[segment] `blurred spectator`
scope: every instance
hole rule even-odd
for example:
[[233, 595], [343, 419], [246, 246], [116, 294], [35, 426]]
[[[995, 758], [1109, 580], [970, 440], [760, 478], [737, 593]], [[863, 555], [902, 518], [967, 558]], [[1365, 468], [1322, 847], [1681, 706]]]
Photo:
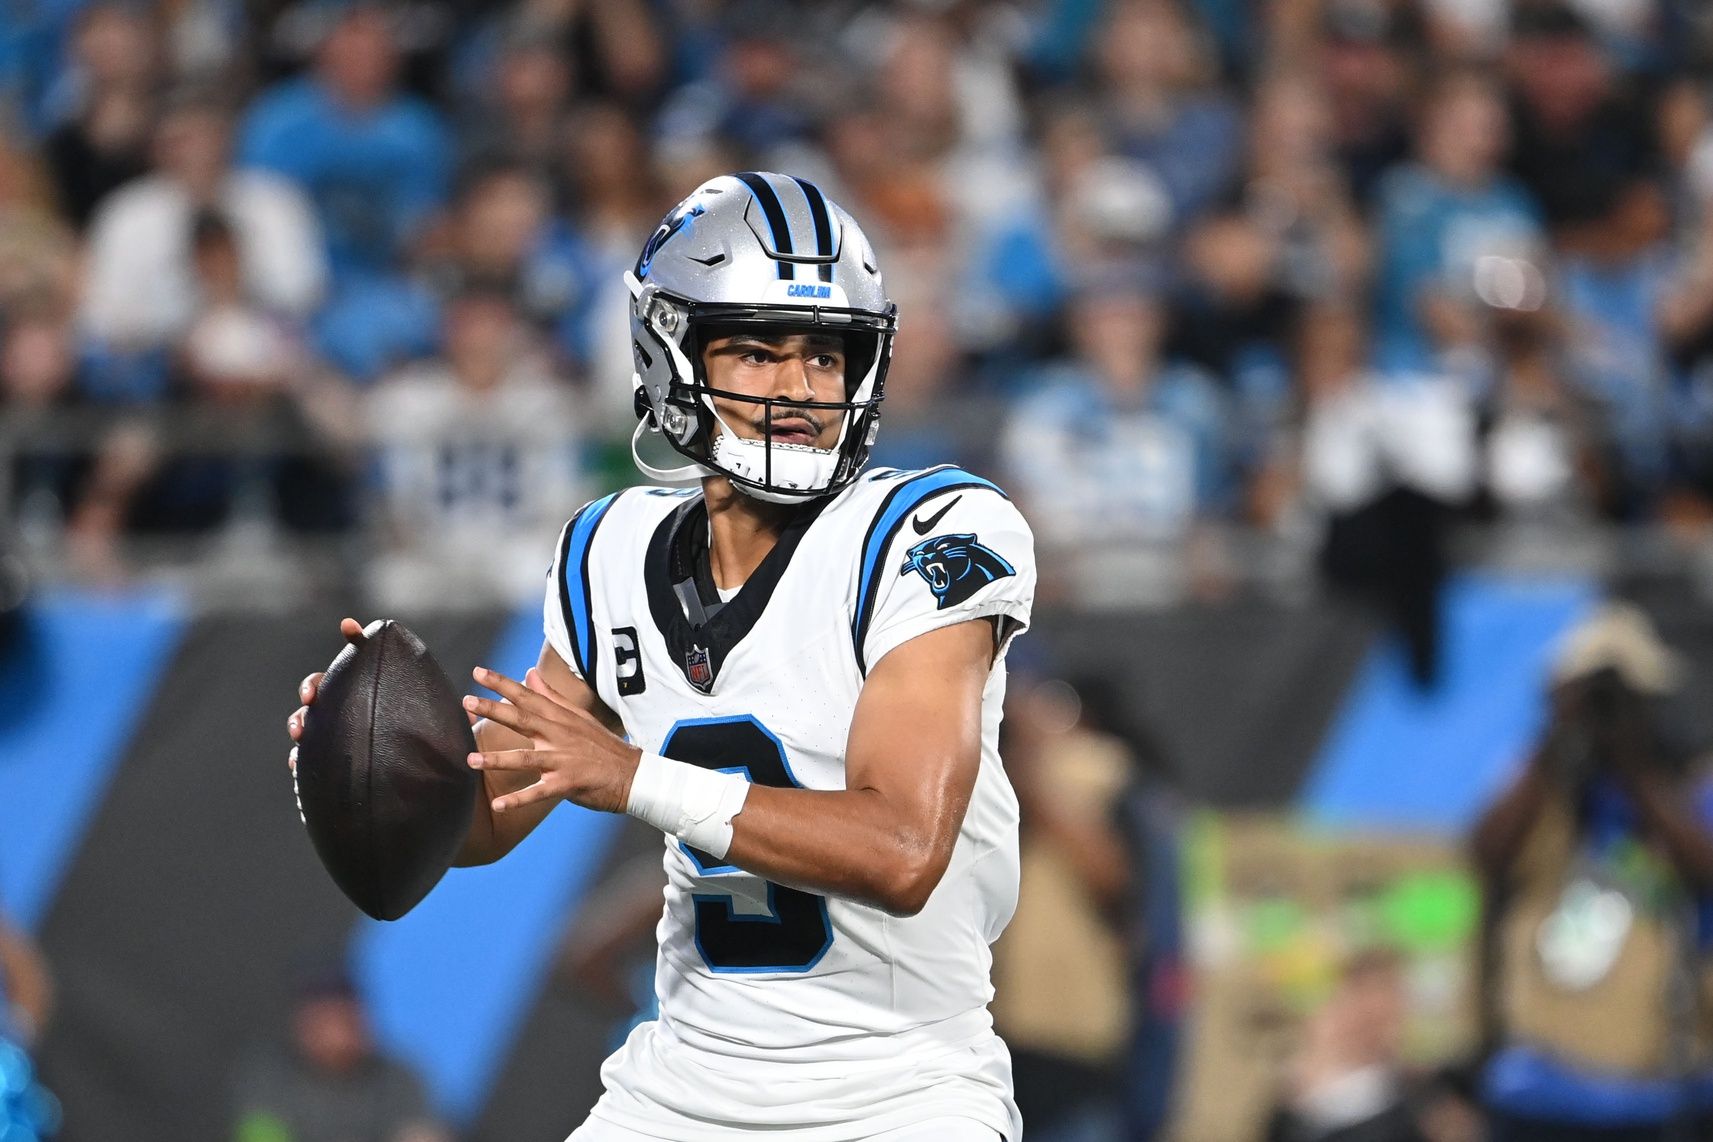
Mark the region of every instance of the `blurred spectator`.
[[939, 165], [917, 156], [894, 160], [895, 139], [890, 124], [866, 92], [830, 118], [824, 132], [835, 185], [843, 188], [852, 210], [860, 212], [877, 250], [891, 264], [904, 253], [932, 248], [943, 249], [952, 235], [954, 215]]
[[1481, 477], [1487, 505], [1496, 519], [1556, 532], [1592, 521], [1608, 496], [1604, 445], [1594, 411], [1568, 379], [1568, 367], [1562, 351], [1557, 318], [1544, 314], [1522, 316], [1500, 323], [1497, 332], [1498, 384], [1483, 420]]
[[519, 162], [544, 175], [553, 177], [569, 105], [573, 76], [570, 62], [554, 36], [532, 25], [518, 22], [507, 28], [493, 65], [483, 76], [484, 82], [460, 126], [461, 149], [467, 162], [497, 157]]
[[1008, 764], [1015, 780], [1024, 828], [1021, 852], [1022, 883], [1017, 908], [994, 952], [995, 1020], [1011, 1051], [1017, 1102], [1037, 1142], [1094, 1142], [1119, 1138], [1122, 1128], [1121, 1083], [1131, 1025], [1126, 947], [1134, 861], [1118, 825], [1119, 805], [1131, 776], [1131, 763], [1123, 742], [1083, 722], [1078, 694], [1064, 682], [1022, 682], [1007, 700]]
[[661, 96], [667, 62], [658, 7], [643, 0], [610, 0], [604, 3], [564, 3], [559, 0], [525, 0], [521, 3], [495, 7], [475, 33], [455, 49], [454, 75], [465, 110], [459, 128], [465, 158], [506, 158], [527, 163], [545, 172], [555, 161], [566, 114], [571, 102], [607, 98], [635, 112], [653, 108]]
[[1258, 461], [1266, 439], [1284, 414], [1289, 400], [1289, 355], [1292, 332], [1301, 305], [1321, 298], [1350, 295], [1365, 279], [1368, 238], [1333, 161], [1330, 113], [1323, 92], [1309, 75], [1278, 73], [1265, 80], [1257, 93], [1244, 182], [1235, 200], [1189, 234], [1183, 254], [1186, 276], [1173, 342], [1190, 358], [1228, 381], [1236, 397], [1233, 431], [1240, 463], [1250, 467]]
[[1175, 1090], [1184, 1073], [1183, 1045], [1190, 998], [1185, 836], [1190, 816], [1181, 794], [1180, 775], [1155, 728], [1140, 716], [1141, 695], [1109, 674], [1080, 677], [1076, 686], [1085, 730], [1112, 736], [1123, 744], [1132, 766], [1113, 808], [1113, 823], [1126, 851], [1128, 889], [1118, 912], [1123, 919], [1129, 988], [1131, 1032], [1120, 1085], [1126, 1138], [1139, 1139], [1165, 1137], [1178, 1104]]
[[892, 295], [902, 311], [916, 316], [899, 330], [885, 384], [884, 425], [871, 456], [872, 465], [904, 468], [923, 468], [949, 462], [972, 464], [992, 437], [995, 424], [981, 421], [991, 405], [969, 399], [969, 375], [947, 312], [924, 297], [913, 303], [914, 294], [900, 294], [896, 277], [888, 278]]
[[78, 250], [76, 239], [56, 213], [47, 174], [34, 154], [16, 136], [0, 131], [0, 315], [15, 313], [24, 308], [45, 308], [59, 312], [69, 306], [77, 290]]
[[1237, 173], [1244, 138], [1240, 110], [1217, 84], [1217, 60], [1203, 30], [1194, 23], [1191, 7], [1176, 0], [1117, 0], [1111, 7], [1092, 48], [1099, 105], [1119, 151], [1152, 167], [1164, 183], [1178, 224], [1194, 218], [1228, 191]]
[[1299, 332], [1297, 369], [1305, 407], [1300, 448], [1303, 487], [1307, 500], [1326, 514], [1326, 532], [1321, 554], [1322, 571], [1332, 585], [1376, 602], [1403, 639], [1412, 675], [1424, 687], [1436, 681], [1439, 661], [1439, 595], [1447, 570], [1445, 531], [1451, 509], [1465, 502], [1475, 490], [1475, 423], [1469, 404], [1453, 381], [1422, 376], [1386, 383], [1367, 367], [1366, 332], [1360, 315], [1352, 307], [1334, 302], [1315, 306], [1304, 315]]
[[1638, 180], [1614, 189], [1607, 213], [1584, 224], [1579, 239], [1564, 246], [1555, 277], [1566, 321], [1564, 332], [1570, 376], [1597, 405], [1610, 453], [1610, 505], [1619, 516], [1631, 518], [1647, 515], [1667, 479], [1670, 456], [1671, 385], [1660, 319], [1672, 282], [1675, 261], [1664, 241], [1669, 223], [1664, 196], [1653, 182]]
[[44, 156], [52, 171], [62, 209], [79, 230], [85, 226], [106, 194], [147, 170], [148, 150], [161, 77], [159, 31], [151, 10], [120, 3], [102, 3], [81, 13], [73, 39], [73, 66], [60, 78], [53, 115], [58, 124], [43, 143]]
[[295, 328], [256, 303], [237, 232], [221, 213], [204, 210], [190, 222], [192, 294], [200, 302], [173, 361], [172, 416], [152, 413], [118, 423], [106, 437], [71, 519], [71, 532], [85, 572], [103, 577], [119, 573], [117, 544], [126, 533], [197, 535], [225, 526], [284, 526], [296, 533], [332, 533], [350, 525], [353, 509], [349, 454], [354, 428], [342, 386], [308, 365]]
[[514, 26], [535, 35], [552, 37], [573, 65], [579, 96], [612, 100], [636, 109], [653, 106], [658, 99], [667, 64], [660, 8], [669, 7], [644, 0], [608, 0], [602, 3], [566, 3], [561, 0], [521, 0], [509, 14]]
[[9, 924], [0, 909], [0, 1139], [34, 1142], [55, 1136], [59, 1118], [58, 1101], [36, 1082], [34, 1068], [27, 1052], [45, 1030], [53, 1004], [53, 986], [50, 972], [39, 948], [25, 933]]
[[809, 110], [818, 94], [810, 85], [812, 72], [802, 66], [797, 19], [808, 17], [793, 3], [781, 4], [774, 0], [736, 0], [725, 7], [718, 24], [724, 37], [712, 75], [681, 88], [669, 99], [661, 114], [658, 131], [668, 147], [682, 148], [707, 139], [718, 139], [734, 148], [738, 165], [771, 168], [789, 165], [777, 161], [778, 150], [808, 139], [813, 122]]
[[435, 1120], [418, 1077], [400, 1063], [381, 1054], [375, 1049], [363, 1004], [352, 981], [342, 970], [323, 973], [300, 984], [294, 999], [288, 1042], [259, 1049], [238, 1071], [233, 1092], [233, 1141], [243, 1142], [450, 1142], [451, 1134]]
[[27, 10], [14, 11], [0, 26], [0, 113], [14, 129], [36, 133], [43, 129], [43, 102], [63, 61], [62, 43], [68, 18], [74, 14], [57, 5], [36, 5]]
[[408, 368], [377, 387], [368, 399], [368, 424], [378, 443], [381, 474], [378, 505], [389, 552], [374, 564], [374, 590], [381, 599], [404, 602], [429, 598], [444, 602], [522, 599], [539, 588], [540, 571], [533, 551], [583, 496], [578, 459], [580, 423], [566, 389], [551, 374], [510, 300], [503, 294], [479, 289], [454, 298], [446, 310], [444, 358]]
[[53, 1004], [53, 984], [46, 962], [40, 950], [25, 933], [9, 924], [0, 912], [0, 1042], [27, 1048], [37, 1041], [47, 1025]]
[[81, 491], [94, 448], [86, 441], [48, 432], [53, 416], [79, 407], [77, 358], [69, 324], [44, 312], [15, 314], [0, 342], [0, 422], [5, 425], [10, 470], [4, 475], [11, 502], [0, 506], [0, 513], [17, 520], [28, 542], [40, 547], [51, 546], [61, 532]]
[[1634, 91], [1629, 90], [1576, 6], [1563, 0], [1537, 0], [1517, 4], [1506, 60], [1515, 97], [1510, 169], [1529, 189], [1559, 241], [1573, 248], [1598, 237], [1603, 223], [1635, 185], [1656, 173], [1658, 156], [1653, 108]]
[[241, 249], [244, 293], [260, 308], [282, 317], [304, 319], [321, 299], [326, 275], [321, 236], [309, 203], [292, 183], [263, 171], [230, 169], [230, 122], [224, 109], [210, 98], [189, 98], [166, 111], [155, 134], [155, 172], [124, 187], [105, 202], [91, 225], [83, 317], [86, 332], [117, 350], [132, 351], [158, 348], [182, 335], [207, 298], [199, 297], [193, 267], [193, 220], [199, 211], [217, 208], [230, 223]]
[[600, 283], [594, 280], [595, 257], [553, 213], [550, 189], [543, 176], [525, 164], [493, 160], [467, 170], [447, 231], [447, 250], [429, 269], [439, 293], [448, 297], [469, 286], [479, 286], [508, 294], [524, 316], [545, 334], [563, 333], [573, 345], [581, 341], [577, 326]]
[[[119, 516], [205, 531], [231, 519], [231, 458], [191, 456], [164, 410], [223, 391], [273, 395], [217, 402], [264, 433], [312, 431], [311, 448], [350, 452], [334, 373], [366, 386], [437, 350], [444, 300], [472, 289], [506, 292], [574, 386], [601, 479], [627, 479], [631, 356], [620, 275], [667, 202], [711, 173], [760, 164], [817, 178], [868, 221], [897, 295], [932, 294], [934, 314], [896, 373], [881, 456], [903, 461], [1021, 451], [993, 432], [1001, 401], [969, 413], [967, 402], [1084, 368], [1087, 283], [1144, 271], [1158, 311], [1136, 335], [1148, 422], [1173, 429], [1071, 450], [1073, 473], [1107, 456], [1103, 498], [1152, 504], [1105, 536], [1065, 518], [1080, 550], [1131, 548], [1090, 575], [1096, 585], [1181, 578], [1213, 594], [1229, 585], [1222, 554], [1250, 542], [1197, 521], [1286, 522], [1306, 464], [1293, 420], [1292, 355], [1304, 309], [1337, 298], [1370, 310], [1378, 376], [1453, 377], [1471, 417], [1481, 519], [1598, 554], [1601, 525], [1662, 525], [1680, 553], [1713, 531], [1713, 219], [1713, 120], [1695, 61], [1710, 59], [1707, 19], [1689, 0], [1095, 0], [767, 3], [762, 0], [518, 0], [496, 5], [273, 4], [185, 0], [161, 10], [52, 3], [0, 27], [0, 86], [21, 113], [0, 151], [0, 330], [15, 319], [54, 381], [21, 430], [47, 462], [27, 479], [39, 532], [96, 487], [110, 427], [140, 473], [200, 468], [197, 513], [143, 511], [136, 490]], [[191, 263], [190, 218], [216, 209], [237, 234], [246, 283], [240, 307], [211, 315]], [[310, 56], [310, 70], [234, 105], [240, 170], [228, 168], [220, 114], [202, 102], [161, 104], [166, 83], [194, 76], [235, 97]], [[196, 361], [222, 348], [252, 359], [276, 339], [284, 355], [265, 381], [220, 385]], [[259, 462], [241, 501], [308, 501], [280, 490], [285, 438], [244, 444]], [[84, 339], [63, 362], [62, 312], [75, 305]], [[52, 186], [68, 219], [92, 218], [87, 249], [54, 214]], [[958, 440], [935, 439], [951, 398], [960, 405]], [[1380, 418], [1406, 419], [1428, 384]], [[1284, 554], [1270, 589], [1305, 564]], [[1425, 413], [1423, 440], [1442, 440], [1439, 414]], [[84, 413], [113, 423], [56, 427]]]
[[1524, 191], [1498, 172], [1508, 139], [1505, 105], [1493, 80], [1480, 72], [1458, 71], [1439, 77], [1425, 97], [1416, 141], [1417, 160], [1389, 172], [1380, 191], [1376, 295], [1376, 361], [1387, 375], [1444, 371], [1479, 372], [1485, 359], [1489, 312], [1496, 308], [1538, 308], [1544, 298], [1543, 238], [1534, 207]]
[[1416, 84], [1414, 53], [1421, 40], [1412, 18], [1413, 6], [1373, 0], [1329, 0], [1323, 5], [1297, 5], [1306, 13], [1321, 12], [1318, 27], [1307, 33], [1307, 43], [1288, 46], [1278, 54], [1288, 63], [1305, 58], [1326, 86], [1336, 151], [1355, 201], [1366, 210], [1371, 207], [1385, 173], [1408, 156], [1408, 130]]
[[1266, 1142], [1431, 1142], [1417, 1121], [1409, 1079], [1399, 1059], [1407, 1001], [1397, 956], [1378, 949], [1355, 955], [1343, 970], [1333, 995], [1309, 1017], [1287, 1077], [1286, 1089], [1266, 1131]]
[[1148, 256], [1158, 256], [1170, 229], [1172, 206], [1161, 179], [1145, 163], [1111, 154], [1099, 117], [1084, 103], [1065, 103], [1048, 108], [1039, 127], [1040, 189], [1033, 204], [1014, 210], [1005, 222], [992, 228], [972, 255], [975, 271], [983, 277], [983, 300], [992, 307], [989, 329], [963, 330], [965, 340], [1000, 353], [1029, 354], [1041, 349], [1078, 273], [1096, 273], [1103, 267], [1128, 265]]
[[325, 235], [333, 273], [340, 284], [357, 275], [393, 273], [445, 198], [451, 157], [449, 140], [438, 110], [395, 89], [398, 55], [391, 15], [383, 8], [361, 2], [346, 10], [321, 42], [312, 74], [279, 85], [259, 97], [243, 119], [239, 152], [241, 164], [277, 172], [299, 183], [313, 200]]
[[1704, 129], [1689, 158], [1685, 170], [1686, 225], [1671, 278], [1660, 300], [1659, 328], [1673, 372], [1671, 400], [1674, 474], [1692, 510], [1705, 520], [1713, 509], [1713, 129]]
[[595, 381], [590, 390], [589, 416], [604, 434], [628, 436], [636, 421], [630, 387], [612, 380], [628, 377], [634, 368], [628, 322], [629, 294], [621, 275], [634, 264], [636, 253], [662, 214], [661, 189], [654, 175], [646, 143], [633, 118], [613, 104], [591, 104], [579, 109], [567, 131], [563, 161], [569, 185], [573, 236], [585, 264], [584, 279], [596, 287], [559, 330], [559, 347]]
[[1708, 1071], [1705, 1001], [1713, 903], [1713, 788], [1669, 754], [1657, 702], [1678, 687], [1682, 667], [1639, 609], [1608, 603], [1569, 634], [1551, 671], [1550, 722], [1522, 773], [1486, 810], [1473, 832], [1472, 852], [1489, 894], [1482, 994], [1492, 1053], [1484, 1072], [1483, 1095], [1493, 1117], [1493, 1142], [1521, 1140], [1662, 1140], [1702, 1136], [1713, 1123], [1713, 1071]]
[[223, 400], [226, 390], [234, 387], [246, 393], [271, 388], [284, 388], [306, 371], [292, 325], [263, 301], [266, 291], [231, 216], [215, 210], [201, 210], [189, 222], [189, 251], [197, 308], [192, 315], [181, 346], [182, 366], [198, 392]]
[[1003, 220], [1028, 192], [1029, 178], [1018, 166], [1023, 117], [1013, 74], [1004, 57], [1005, 42], [986, 6], [954, 3], [938, 13], [904, 13], [879, 36], [883, 46], [874, 77], [875, 107], [885, 125], [890, 163], [897, 169], [916, 170], [935, 187], [955, 233], [965, 240]]
[[1096, 537], [1105, 540], [1184, 541], [1199, 521], [1219, 515], [1228, 505], [1231, 492], [1224, 401], [1213, 380], [1197, 368], [1161, 359], [1166, 313], [1155, 281], [1140, 271], [1083, 282], [1068, 311], [1070, 356], [1044, 366], [1009, 414], [1001, 448], [1014, 490], [1026, 501], [1045, 545], [1073, 548]]

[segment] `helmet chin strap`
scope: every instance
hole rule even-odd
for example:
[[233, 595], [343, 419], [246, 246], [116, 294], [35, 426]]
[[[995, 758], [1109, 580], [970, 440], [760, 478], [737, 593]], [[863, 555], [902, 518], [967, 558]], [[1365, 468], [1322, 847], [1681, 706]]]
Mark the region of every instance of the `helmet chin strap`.
[[[732, 481], [732, 486], [745, 495], [764, 502], [779, 504], [796, 504], [824, 493], [824, 487], [837, 460], [836, 452], [788, 445], [774, 445], [773, 465], [777, 474], [782, 464], [792, 468], [803, 486], [779, 491], [752, 486], [742, 480], [762, 482], [758, 466], [767, 464], [767, 442], [740, 438], [728, 429], [715, 437], [714, 456], [728, 469], [743, 479]], [[706, 477], [724, 474], [702, 464], [691, 462], [671, 467], [658, 467], [641, 457], [640, 443], [644, 433], [654, 430], [646, 419], [639, 421], [630, 441], [633, 463], [648, 477], [667, 486], [693, 486]]]
[[632, 435], [631, 446], [633, 461], [639, 470], [652, 479], [669, 486], [693, 486], [705, 477], [717, 474], [701, 464], [691, 462], [668, 468], [658, 467], [645, 460], [641, 455], [640, 442], [644, 433], [653, 430], [647, 418], [640, 420]]

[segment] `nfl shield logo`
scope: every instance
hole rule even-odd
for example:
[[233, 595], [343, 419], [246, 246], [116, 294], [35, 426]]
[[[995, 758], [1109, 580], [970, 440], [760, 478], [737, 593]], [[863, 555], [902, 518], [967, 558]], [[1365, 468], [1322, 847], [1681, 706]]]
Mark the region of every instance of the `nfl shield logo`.
[[709, 653], [705, 648], [694, 646], [686, 652], [686, 675], [688, 680], [695, 688], [704, 693], [711, 693], [714, 677]]

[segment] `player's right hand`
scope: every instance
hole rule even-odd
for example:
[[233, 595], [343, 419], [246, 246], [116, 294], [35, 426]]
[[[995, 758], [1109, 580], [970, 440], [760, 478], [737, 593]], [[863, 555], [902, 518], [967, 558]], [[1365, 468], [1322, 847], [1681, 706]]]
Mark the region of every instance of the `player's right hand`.
[[[307, 675], [300, 684], [298, 694], [302, 704], [289, 716], [287, 724], [288, 734], [294, 743], [288, 754], [288, 768], [295, 774], [298, 749], [295, 743], [301, 740], [306, 717], [315, 697], [325, 672], [318, 671]], [[358, 644], [364, 639], [364, 626], [348, 616], [340, 622], [340, 633], [349, 643]]]

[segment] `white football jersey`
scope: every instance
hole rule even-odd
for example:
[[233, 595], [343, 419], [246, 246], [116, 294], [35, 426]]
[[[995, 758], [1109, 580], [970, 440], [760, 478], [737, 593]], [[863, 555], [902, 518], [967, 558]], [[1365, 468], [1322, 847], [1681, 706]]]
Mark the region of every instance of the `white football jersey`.
[[[656, 975], [659, 1018], [640, 1027], [602, 1070], [606, 1091], [593, 1115], [636, 1130], [686, 1141], [730, 1138], [744, 1125], [830, 1142], [948, 1113], [976, 1118], [1012, 1140], [1019, 1136], [1007, 1054], [991, 1028], [990, 946], [1012, 915], [1018, 886], [1018, 807], [996, 749], [1006, 675], [1001, 657], [985, 686], [981, 768], [949, 868], [919, 915], [901, 919], [871, 905], [774, 884], [665, 837], [666, 890]], [[992, 484], [955, 467], [915, 472], [878, 469], [804, 513], [736, 595], [720, 606], [706, 570], [707, 517], [700, 493], [636, 487], [585, 506], [563, 531], [545, 599], [548, 642], [621, 718], [629, 739], [641, 748], [773, 786], [844, 789], [846, 741], [866, 672], [893, 648], [933, 629], [978, 617], [998, 619], [1003, 645], [1028, 623], [1036, 576], [1031, 531], [1011, 502]]]

